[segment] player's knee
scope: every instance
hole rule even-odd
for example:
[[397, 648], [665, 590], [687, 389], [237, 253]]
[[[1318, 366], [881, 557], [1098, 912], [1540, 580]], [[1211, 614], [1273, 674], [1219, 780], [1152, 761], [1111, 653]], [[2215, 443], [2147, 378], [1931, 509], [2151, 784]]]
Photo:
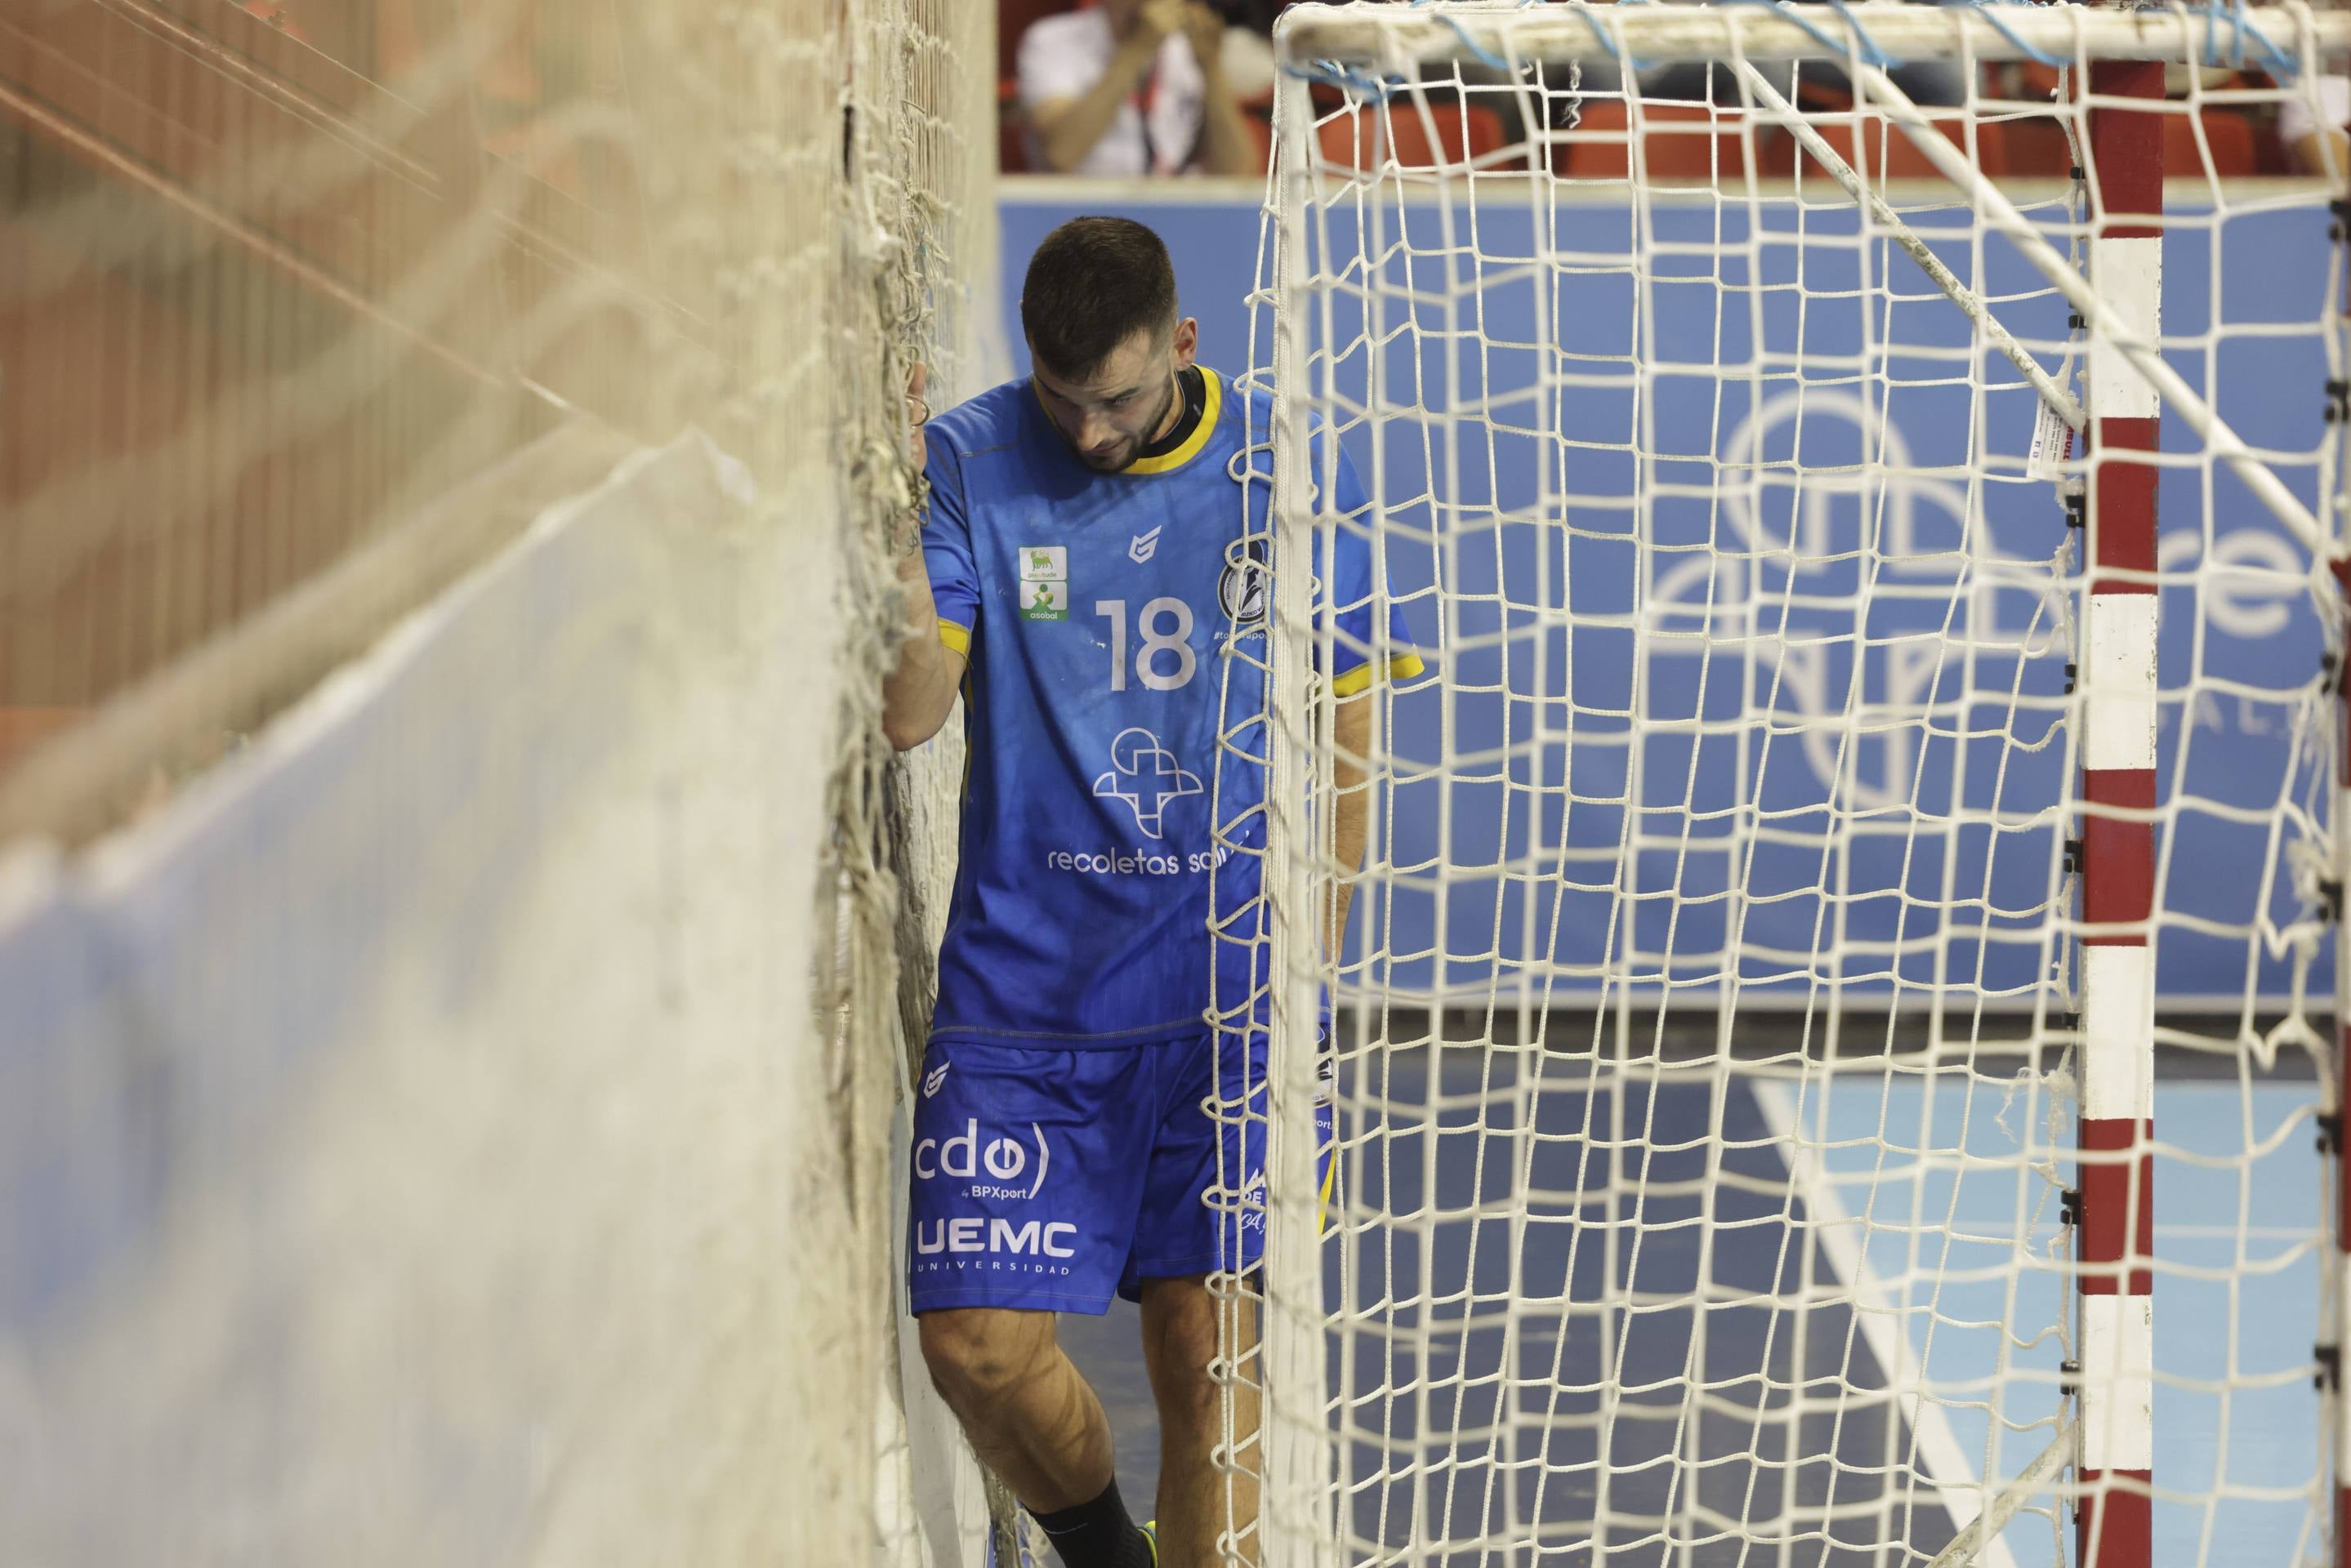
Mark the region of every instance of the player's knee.
[[958, 1309], [923, 1314], [918, 1320], [921, 1348], [935, 1385], [953, 1407], [993, 1401], [1030, 1376], [1040, 1350], [1036, 1325], [1025, 1321], [1042, 1315], [993, 1309]]

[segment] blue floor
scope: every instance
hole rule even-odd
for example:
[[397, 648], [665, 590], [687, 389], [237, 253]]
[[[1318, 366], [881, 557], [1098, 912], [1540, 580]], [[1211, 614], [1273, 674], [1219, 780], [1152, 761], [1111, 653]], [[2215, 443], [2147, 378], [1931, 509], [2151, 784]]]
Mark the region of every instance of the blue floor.
[[[1353, 1125], [1351, 1213], [1430, 1217], [1426, 1225], [1364, 1226], [1326, 1251], [1332, 1300], [1342, 1267], [1355, 1270], [1354, 1301], [1405, 1301], [1332, 1336], [1330, 1388], [1345, 1396], [1348, 1563], [1922, 1566], [1980, 1503], [1983, 1475], [2013, 1476], [2053, 1441], [2063, 1316], [2056, 1274], [2016, 1267], [2009, 1238], [2022, 1231], [2040, 1256], [2058, 1235], [2054, 1187], [2032, 1168], [2039, 1152], [2070, 1146], [2071, 1124], [2003, 1083], [1875, 1076], [1839, 1079], [1832, 1091], [1751, 1080], [1597, 1088], [1577, 1059], [1555, 1056], [1517, 1081], [1510, 1056], [1483, 1082], [1474, 1055], [1450, 1059], [1433, 1121], [1423, 1057], [1398, 1053], [1380, 1084], [1343, 1083], [1343, 1096], [1389, 1107]], [[2318, 1411], [2310, 1375], [2319, 1300], [2314, 1254], [2320, 1175], [2308, 1085], [2164, 1084], [2157, 1091], [2157, 1563], [2286, 1568], [2316, 1552]], [[1131, 1305], [1102, 1319], [1063, 1318], [1063, 1339], [1102, 1394], [1117, 1435], [1122, 1487], [1139, 1515], [1150, 1511], [1158, 1445]], [[2046, 1499], [2008, 1525], [1985, 1568], [2031, 1568], [2071, 1561], [2071, 1530]], [[1907, 1359], [1938, 1396], [1922, 1415], [1886, 1397], [1886, 1366]], [[1537, 1542], [1509, 1552], [1441, 1544], [1481, 1538]], [[1687, 1421], [1684, 1391], [1693, 1372], [1708, 1393]], [[1813, 1155], [1786, 1159], [1790, 1127]]]

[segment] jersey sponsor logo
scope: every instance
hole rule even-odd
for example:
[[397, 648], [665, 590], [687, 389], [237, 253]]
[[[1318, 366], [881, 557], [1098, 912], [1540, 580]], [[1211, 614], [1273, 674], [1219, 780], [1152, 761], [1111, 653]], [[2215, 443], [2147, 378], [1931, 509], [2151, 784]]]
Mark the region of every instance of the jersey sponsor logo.
[[925, 1077], [923, 1086], [924, 1096], [926, 1099], [935, 1096], [952, 1065], [951, 1062], [942, 1062]]
[[1262, 1170], [1252, 1177], [1242, 1193], [1239, 1229], [1244, 1231], [1262, 1231], [1265, 1224], [1268, 1183], [1266, 1174]]
[[914, 1176], [925, 1181], [945, 1177], [976, 1183], [970, 1189], [973, 1197], [1033, 1199], [1043, 1187], [1050, 1164], [1050, 1147], [1038, 1124], [1032, 1123], [1029, 1130], [1035, 1140], [1034, 1178], [1024, 1191], [1012, 1184], [1030, 1168], [1029, 1150], [1021, 1140], [1010, 1135], [996, 1134], [983, 1140], [977, 1118], [967, 1118], [965, 1132], [944, 1139], [926, 1137], [914, 1144], [912, 1153]]
[[1066, 545], [1022, 545], [1019, 551], [1019, 589], [1017, 602], [1020, 619], [1032, 621], [1068, 620], [1070, 612], [1071, 594]]
[[1066, 620], [1069, 617], [1069, 603], [1066, 583], [1022, 582], [1019, 604], [1020, 619], [1030, 621], [1050, 621]]
[[1131, 727], [1121, 732], [1111, 742], [1111, 768], [1095, 779], [1092, 791], [1096, 796], [1121, 800], [1130, 808], [1139, 830], [1154, 840], [1162, 838], [1163, 812], [1167, 802], [1204, 793], [1199, 776], [1183, 768], [1178, 760], [1148, 729]]
[[1131, 559], [1138, 564], [1146, 563], [1153, 558], [1164, 525], [1152, 528], [1145, 533], [1132, 536], [1128, 552]]
[[1033, 1219], [1016, 1225], [1007, 1219], [967, 1216], [926, 1221], [916, 1220], [916, 1252], [925, 1255], [943, 1253], [991, 1253], [1029, 1254], [1057, 1258], [1075, 1257], [1075, 1248], [1062, 1243], [1061, 1237], [1074, 1239], [1079, 1227], [1070, 1222], [1041, 1222]]
[[1265, 621], [1268, 613], [1270, 572], [1266, 564], [1266, 550], [1263, 539], [1253, 539], [1228, 550], [1218, 585], [1219, 603], [1227, 618], [1241, 628]]
[[1213, 1179], [1199, 1193], [1199, 1201], [1207, 1208], [1227, 1217], [1240, 1231], [1262, 1231], [1265, 1223], [1268, 1187], [1267, 1174], [1261, 1170], [1251, 1176], [1239, 1194], [1236, 1195], [1219, 1180]]
[[1228, 845], [1220, 844], [1212, 848], [1184, 855], [1163, 853], [1108, 851], [1094, 853], [1057, 849], [1045, 851], [1044, 863], [1048, 869], [1088, 875], [1136, 875], [1170, 876], [1187, 872], [1202, 874], [1224, 864], [1232, 853]]
[[916, 1256], [911, 1263], [910, 1273], [1007, 1272], [1069, 1277], [1073, 1270], [1063, 1260], [1075, 1258], [1078, 1227], [1071, 1222], [1028, 1220], [1016, 1224], [1007, 1219], [966, 1216], [917, 1221], [914, 1227]]

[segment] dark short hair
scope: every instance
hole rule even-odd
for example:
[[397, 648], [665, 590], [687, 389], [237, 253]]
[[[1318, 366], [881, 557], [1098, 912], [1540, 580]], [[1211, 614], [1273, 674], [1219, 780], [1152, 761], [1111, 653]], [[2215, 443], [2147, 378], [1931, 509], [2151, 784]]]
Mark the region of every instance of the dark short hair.
[[1164, 242], [1150, 227], [1127, 218], [1082, 215], [1061, 223], [1044, 238], [1029, 261], [1021, 295], [1021, 319], [1034, 358], [1057, 375], [1081, 380], [1093, 374], [1116, 348], [1141, 328], [1168, 333], [1176, 324], [1177, 301], [1173, 266]]

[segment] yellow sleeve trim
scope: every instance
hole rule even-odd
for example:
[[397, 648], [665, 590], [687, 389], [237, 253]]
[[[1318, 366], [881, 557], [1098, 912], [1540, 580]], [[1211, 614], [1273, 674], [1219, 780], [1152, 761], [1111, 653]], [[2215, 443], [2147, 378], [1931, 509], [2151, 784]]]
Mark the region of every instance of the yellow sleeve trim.
[[1320, 1157], [1327, 1160], [1318, 1195], [1316, 1232], [1318, 1237], [1327, 1235], [1331, 1210], [1336, 1185], [1338, 1154], [1334, 1129], [1334, 1138], [1320, 1151]]
[[[1352, 697], [1368, 689], [1374, 678], [1375, 663], [1368, 661], [1336, 678], [1331, 685], [1334, 696], [1341, 698]], [[1391, 658], [1386, 666], [1386, 679], [1392, 681], [1409, 679], [1424, 673], [1426, 666], [1416, 650], [1408, 649]]]
[[937, 622], [941, 642], [948, 649], [968, 659], [971, 635], [966, 627], [942, 618]]

